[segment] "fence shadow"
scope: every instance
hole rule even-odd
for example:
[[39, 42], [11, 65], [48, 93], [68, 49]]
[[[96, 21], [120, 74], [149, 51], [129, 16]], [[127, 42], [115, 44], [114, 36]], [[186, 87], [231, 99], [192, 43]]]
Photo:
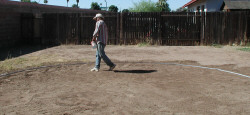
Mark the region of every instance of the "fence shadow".
[[3, 48], [0, 49], [0, 61], [4, 61], [3, 60], [17, 57], [27, 54], [38, 51], [53, 47], [58, 46], [56, 45], [47, 45], [49, 46], [45, 45], [47, 46], [41, 45], [34, 45], [32, 46], [19, 46], [15, 47]]
[[113, 72], [118, 73], [130, 73], [141, 74], [150, 73], [157, 72], [157, 70], [116, 70]]

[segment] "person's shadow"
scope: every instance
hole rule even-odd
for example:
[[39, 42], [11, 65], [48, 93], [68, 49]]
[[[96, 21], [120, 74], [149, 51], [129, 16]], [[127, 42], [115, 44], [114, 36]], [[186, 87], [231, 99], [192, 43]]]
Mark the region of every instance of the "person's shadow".
[[150, 73], [157, 72], [157, 70], [114, 70], [115, 73], [130, 73], [141, 74]]

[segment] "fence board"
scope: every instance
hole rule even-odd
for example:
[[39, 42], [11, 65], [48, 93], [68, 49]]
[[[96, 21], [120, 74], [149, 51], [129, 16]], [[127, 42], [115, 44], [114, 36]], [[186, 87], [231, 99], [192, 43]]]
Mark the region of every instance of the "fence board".
[[[185, 12], [175, 13], [165, 12], [149, 13], [143, 12], [133, 13], [103, 13], [107, 27], [108, 25], [109, 37], [108, 44], [124, 44], [128, 45], [132, 44], [134, 45], [143, 42], [147, 42], [151, 44], [172, 45], [197, 45], [226, 44], [232, 45], [233, 44], [244, 45], [250, 41], [250, 12], [215, 12], [199, 13]], [[15, 30], [20, 30], [22, 41], [27, 43], [50, 44], [89, 44], [91, 41], [96, 22], [92, 19], [95, 15], [95, 13], [45, 13], [41, 14], [31, 13], [22, 13], [20, 16], [20, 28]], [[5, 17], [5, 13], [1, 13], [0, 17]], [[4, 27], [1, 27], [4, 31]]]

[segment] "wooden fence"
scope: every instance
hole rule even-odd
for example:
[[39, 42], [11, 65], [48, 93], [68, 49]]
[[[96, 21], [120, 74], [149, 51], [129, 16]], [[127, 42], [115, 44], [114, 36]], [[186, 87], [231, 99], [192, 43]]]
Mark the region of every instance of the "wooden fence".
[[[22, 19], [21, 17], [22, 23], [22, 33], [22, 40], [24, 43], [31, 44], [89, 44], [91, 41], [93, 33], [95, 26], [95, 20], [94, 22], [93, 18], [95, 15], [95, 13], [44, 13], [46, 14], [42, 14], [34, 16], [31, 14], [22, 14]], [[118, 20], [117, 20], [119, 15], [115, 13], [104, 13], [105, 19], [106, 24], [108, 25], [109, 33], [109, 39], [108, 44], [117, 44], [118, 42], [119, 35], [117, 27], [120, 24], [117, 24]]]
[[226, 45], [227, 44], [231, 45], [233, 44], [244, 45], [248, 42], [250, 42], [250, 12], [212, 12], [210, 13], [206, 13], [202, 14], [203, 16], [204, 23], [201, 25], [203, 26], [202, 31], [204, 31], [202, 37], [201, 35], [201, 40], [204, 45], [217, 44], [222, 44]]
[[[134, 45], [143, 42], [147, 42], [152, 44], [165, 45], [200, 45], [223, 44], [233, 45], [232, 44], [244, 45], [248, 42], [250, 42], [250, 12], [225, 12], [203, 13], [167, 13], [159, 12], [157, 13], [103, 13], [109, 32], [109, 39], [108, 44], [117, 44]], [[21, 39], [19, 40], [23, 43], [36, 44], [89, 44], [91, 40], [95, 25], [95, 21], [91, 18], [95, 17], [95, 13], [38, 13], [40, 14], [32, 13], [21, 13], [20, 22]]]
[[143, 41], [149, 42], [153, 44], [168, 45], [200, 45], [223, 44], [227, 44], [232, 45], [233, 43], [239, 45], [244, 45], [248, 42], [250, 42], [250, 12], [219, 12], [197, 13], [190, 13], [192, 12], [184, 13], [174, 13], [125, 13], [121, 14], [122, 21], [121, 25], [121, 33], [120, 38], [123, 44], [136, 44]]

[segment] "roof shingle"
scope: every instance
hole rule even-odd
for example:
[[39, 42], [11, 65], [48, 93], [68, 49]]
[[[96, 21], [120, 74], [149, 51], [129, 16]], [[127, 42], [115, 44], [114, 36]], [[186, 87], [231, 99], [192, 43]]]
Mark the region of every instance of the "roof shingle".
[[229, 8], [227, 9], [250, 9], [250, 0], [224, 0], [225, 5]]
[[94, 13], [98, 13], [96, 12], [100, 13], [107, 12], [107, 11], [94, 10], [90, 9], [85, 9], [77, 8], [67, 7], [59, 6], [49, 5], [33, 3], [25, 2], [21, 2], [5, 0], [0, 0], [0, 7], [5, 8], [3, 7], [11, 8], [15, 8], [15, 10], [19, 12], [26, 11], [27, 13], [27, 10], [22, 10], [25, 9], [37, 10], [41, 12], [54, 13], [62, 13], [69, 12], [67, 13], [74, 12], [81, 12]]

